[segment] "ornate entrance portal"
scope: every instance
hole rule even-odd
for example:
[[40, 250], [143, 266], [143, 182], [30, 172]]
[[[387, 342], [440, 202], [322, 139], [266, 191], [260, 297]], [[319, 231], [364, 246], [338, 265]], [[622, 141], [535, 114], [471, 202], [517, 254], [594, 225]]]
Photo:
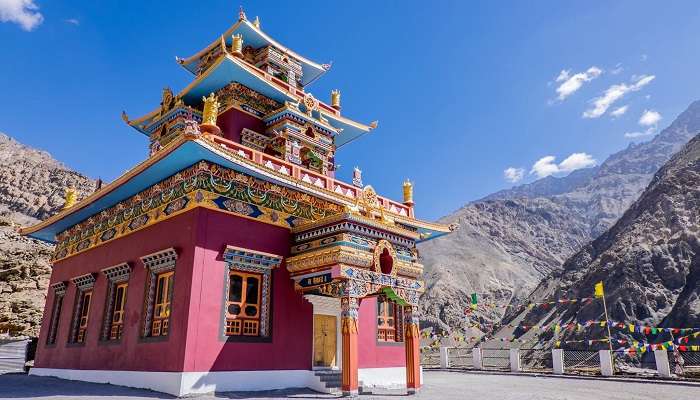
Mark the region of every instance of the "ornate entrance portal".
[[336, 367], [336, 354], [337, 348], [336, 337], [337, 333], [336, 328], [337, 324], [337, 320], [335, 316], [328, 315], [314, 314], [314, 367]]
[[[424, 269], [417, 261], [415, 243], [420, 237], [419, 233], [385, 216], [381, 208], [377, 206], [376, 196], [371, 188], [366, 186], [356, 208], [347, 208], [344, 213], [293, 228], [294, 240], [292, 255], [287, 261], [287, 267], [295, 283], [296, 290], [302, 294], [339, 298], [341, 303], [342, 365], [342, 390], [345, 395], [357, 394], [358, 388], [358, 329], [359, 305], [363, 298], [381, 296], [401, 307], [403, 320], [395, 324], [402, 329], [399, 334], [404, 340], [406, 360], [406, 385], [410, 394], [421, 387], [419, 357], [419, 330], [416, 312], [420, 295], [424, 290], [424, 283], [418, 279]], [[331, 326], [335, 323], [321, 315], [314, 317], [314, 365], [327, 365], [334, 354], [327, 346], [335, 342]]]

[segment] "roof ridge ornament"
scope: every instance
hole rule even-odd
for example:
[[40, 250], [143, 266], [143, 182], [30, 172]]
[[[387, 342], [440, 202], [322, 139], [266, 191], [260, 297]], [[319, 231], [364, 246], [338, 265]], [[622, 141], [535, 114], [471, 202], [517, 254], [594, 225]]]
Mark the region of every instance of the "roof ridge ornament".
[[239, 12], [239, 21], [247, 20], [247, 18], [244, 10], [242, 5], [240, 5]]
[[258, 16], [256, 16], [254, 22], [253, 20], [253, 24], [256, 28], [260, 30], [261, 29], [261, 25], [260, 20]]

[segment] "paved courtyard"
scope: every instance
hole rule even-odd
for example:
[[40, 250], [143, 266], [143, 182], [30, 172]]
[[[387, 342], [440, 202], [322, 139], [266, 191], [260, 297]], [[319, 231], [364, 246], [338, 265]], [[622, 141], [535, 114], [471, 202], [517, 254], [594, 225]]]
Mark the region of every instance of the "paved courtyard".
[[[696, 400], [700, 398], [700, 386], [691, 386], [676, 384], [629, 382], [595, 379], [572, 379], [547, 376], [507, 375], [453, 372], [425, 371], [425, 387], [414, 399], [468, 399], [523, 400], [596, 400], [600, 399], [613, 400]], [[121, 400], [169, 399], [174, 397], [154, 392], [101, 384], [95, 384], [60, 380], [54, 378], [36, 377], [19, 374], [0, 375], [0, 399], [84, 399], [107, 398]], [[195, 396], [196, 400], [231, 399], [253, 399], [257, 400], [290, 398], [297, 399], [326, 399], [335, 397], [307, 391], [285, 391], [238, 393], [225, 393], [214, 395]], [[396, 399], [402, 396], [395, 392], [382, 395], [362, 395], [359, 400], [380, 399]]]

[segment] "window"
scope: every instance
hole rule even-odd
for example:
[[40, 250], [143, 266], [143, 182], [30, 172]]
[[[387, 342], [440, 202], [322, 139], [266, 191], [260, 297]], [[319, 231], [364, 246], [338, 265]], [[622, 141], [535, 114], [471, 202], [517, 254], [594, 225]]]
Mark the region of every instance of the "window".
[[153, 254], [141, 257], [141, 259], [148, 272], [146, 301], [144, 305], [144, 317], [142, 336], [147, 337], [167, 337], [169, 334], [169, 328], [171, 324], [171, 317], [175, 269], [177, 257], [177, 252], [172, 247]]
[[61, 313], [64, 298], [67, 286], [65, 282], [59, 282], [51, 286], [54, 291], [54, 296], [50, 320], [48, 333], [47, 335], [46, 344], [55, 344]]
[[116, 286], [114, 290], [114, 299], [111, 319], [109, 339], [112, 340], [117, 340], [121, 338], [123, 333], [124, 316], [126, 299], [126, 295], [128, 284], [126, 283], [121, 283]]
[[89, 317], [90, 307], [92, 296], [92, 291], [81, 291], [80, 301], [79, 308], [80, 308], [78, 313], [79, 317], [79, 321], [77, 335], [75, 339], [75, 343], [84, 343], [88, 325]]
[[83, 344], [86, 340], [93, 293], [93, 288], [96, 277], [92, 274], [87, 274], [71, 279], [76, 286], [76, 297], [75, 308], [73, 316], [73, 320], [69, 342], [72, 343]]
[[275, 255], [232, 246], [227, 246], [223, 254], [224, 259], [228, 266], [225, 277], [226, 281], [223, 303], [224, 311], [222, 320], [221, 335], [229, 341], [265, 341], [271, 339], [271, 325], [270, 321], [271, 307], [271, 290], [272, 272], [281, 262], [282, 258]]
[[229, 285], [228, 298], [226, 304], [226, 336], [240, 335], [247, 336], [259, 336], [260, 318], [261, 296], [261, 275], [236, 271], [232, 271], [229, 275]]
[[156, 292], [155, 301], [153, 307], [153, 319], [151, 329], [151, 336], [168, 336], [169, 324], [171, 309], [172, 291], [174, 271], [159, 273], [156, 277]]
[[113, 341], [121, 339], [124, 330], [126, 313], [125, 308], [127, 299], [128, 287], [128, 282], [131, 270], [131, 266], [127, 263], [123, 263], [101, 270], [108, 281], [107, 295], [105, 299], [104, 317], [101, 336], [101, 340], [106, 341]]
[[403, 341], [402, 338], [401, 307], [394, 302], [389, 300], [384, 296], [379, 296], [377, 299], [377, 340], [383, 342], [399, 342]]

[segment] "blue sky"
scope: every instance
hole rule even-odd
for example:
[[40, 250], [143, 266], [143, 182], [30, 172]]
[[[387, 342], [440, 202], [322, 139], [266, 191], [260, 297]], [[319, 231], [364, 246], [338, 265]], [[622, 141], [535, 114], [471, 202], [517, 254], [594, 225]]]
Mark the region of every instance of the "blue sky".
[[[349, 182], [353, 165], [362, 168], [365, 181], [383, 194], [400, 200], [403, 179], [413, 179], [418, 217], [434, 219], [447, 214], [471, 200], [513, 185], [512, 179], [524, 184], [547, 174], [562, 175], [571, 170], [599, 162], [634, 141], [647, 140], [674, 119], [690, 102], [700, 98], [700, 8], [696, 2], [593, 1], [483, 2], [296, 2], [282, 5], [271, 2], [246, 1], [242, 3], [250, 19], [260, 15], [263, 30], [284, 44], [317, 62], [333, 62], [332, 70], [306, 90], [325, 100], [333, 88], [341, 89], [344, 115], [365, 122], [379, 120], [379, 129], [339, 150], [340, 178]], [[74, 169], [109, 182], [146, 157], [147, 139], [124, 124], [119, 115], [125, 109], [134, 118], [157, 107], [164, 85], [178, 91], [193, 78], [173, 60], [194, 54], [235, 22], [240, 2], [218, 1], [197, 2], [173, 0], [166, 2], [0, 0], [0, 105], [0, 130], [31, 146], [44, 149]]]

